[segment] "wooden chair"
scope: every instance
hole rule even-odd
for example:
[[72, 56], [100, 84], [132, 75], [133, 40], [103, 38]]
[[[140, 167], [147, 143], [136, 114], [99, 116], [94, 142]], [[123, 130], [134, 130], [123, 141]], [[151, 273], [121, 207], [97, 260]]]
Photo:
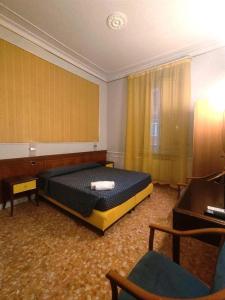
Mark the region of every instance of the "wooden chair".
[[216, 181], [216, 180], [225, 176], [225, 170], [221, 170], [223, 171], [216, 172], [209, 174], [208, 174], [204, 176], [191, 177], [187, 177], [186, 182], [184, 183], [178, 183], [177, 186], [177, 193], [178, 191], [177, 198], [179, 199], [181, 195], [181, 192], [184, 187], [187, 187], [188, 183], [192, 180], [199, 180], [212, 181]]
[[[127, 278], [121, 277], [116, 271], [112, 270], [105, 276], [110, 280], [112, 291], [112, 300], [132, 300], [136, 299], [147, 300], [167, 300], [178, 299], [225, 300], [225, 245], [224, 241], [225, 233], [225, 229], [217, 228], [197, 229], [193, 230], [181, 231], [170, 229], [166, 227], [152, 224], [150, 226], [149, 251], [140, 260]], [[220, 235], [220, 249], [214, 278], [214, 282], [211, 288], [209, 287], [178, 264], [175, 261], [179, 262], [179, 245], [180, 237], [194, 237], [205, 234]], [[173, 239], [173, 261], [165, 256], [154, 251], [153, 250], [153, 244], [155, 229], [172, 235]], [[118, 292], [118, 287], [122, 288], [119, 294]]]

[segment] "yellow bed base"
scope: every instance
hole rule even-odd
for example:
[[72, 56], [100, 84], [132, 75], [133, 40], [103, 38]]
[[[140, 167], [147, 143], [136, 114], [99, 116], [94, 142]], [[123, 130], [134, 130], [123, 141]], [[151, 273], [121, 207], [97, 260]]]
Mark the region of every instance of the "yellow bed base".
[[39, 191], [40, 196], [44, 197], [44, 198], [58, 206], [74, 215], [104, 232], [105, 230], [139, 203], [152, 193], [153, 188], [153, 184], [151, 183], [144, 189], [131, 198], [126, 201], [120, 205], [109, 210], [105, 211], [93, 210], [93, 211], [89, 217], [84, 217], [80, 214], [72, 209], [62, 204], [56, 200], [46, 195], [43, 191]]

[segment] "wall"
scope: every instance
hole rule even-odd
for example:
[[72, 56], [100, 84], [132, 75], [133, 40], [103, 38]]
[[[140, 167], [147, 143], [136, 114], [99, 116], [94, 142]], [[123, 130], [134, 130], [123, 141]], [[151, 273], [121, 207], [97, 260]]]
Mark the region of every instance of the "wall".
[[[26, 143], [4, 143], [0, 144], [0, 159], [12, 158], [17, 157], [25, 157], [35, 155], [42, 155], [53, 154], [68, 153], [107, 149], [107, 83], [70, 64], [61, 59], [45, 50], [35, 45], [31, 42], [12, 32], [0, 26], [0, 38], [4, 39], [9, 42], [18, 46], [40, 57], [65, 69], [86, 79], [95, 83], [99, 84], [100, 91], [99, 100], [99, 116], [100, 114], [99, 123], [99, 139], [98, 143], [89, 142], [83, 143], [42, 143], [32, 142], [32, 144], [37, 150], [33, 152], [28, 150], [30, 144]], [[97, 144], [97, 148], [93, 145]]]
[[[117, 165], [121, 167], [123, 166], [124, 152], [125, 128], [126, 118], [126, 105], [127, 89], [126, 78], [125, 78], [108, 83], [108, 151], [109, 149], [108, 158], [116, 161]], [[194, 104], [195, 99], [204, 97], [213, 86], [223, 78], [225, 77], [225, 48], [221, 48], [192, 58], [192, 65], [191, 73], [192, 81], [192, 99]]]
[[108, 84], [108, 114], [107, 112], [108, 118], [108, 152], [107, 156], [109, 160], [115, 161], [115, 166], [121, 168], [123, 167], [124, 153], [124, 143], [126, 120], [126, 106], [127, 84], [127, 78], [117, 80], [113, 81]]
[[194, 102], [196, 99], [207, 98], [209, 94], [212, 90], [221, 80], [225, 80], [225, 48], [221, 48], [198, 56], [193, 58], [192, 63], [192, 98]]
[[193, 145], [193, 176], [200, 176], [216, 172], [224, 168], [224, 158], [222, 157], [224, 154], [223, 143], [222, 139], [224, 126], [223, 124], [224, 120], [223, 112], [225, 109], [225, 48], [220, 48], [204, 55], [198, 56], [193, 60], [192, 73], [192, 98], [194, 103], [197, 100], [202, 100], [195, 103], [195, 113]]

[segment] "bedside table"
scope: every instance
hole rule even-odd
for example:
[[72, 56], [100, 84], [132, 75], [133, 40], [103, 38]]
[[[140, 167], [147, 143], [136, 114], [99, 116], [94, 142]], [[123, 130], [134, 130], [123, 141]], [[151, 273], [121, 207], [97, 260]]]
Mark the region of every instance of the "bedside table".
[[103, 166], [108, 167], [114, 168], [114, 162], [110, 161], [99, 161], [98, 163], [102, 164]]
[[35, 200], [37, 205], [39, 205], [38, 198], [38, 194], [37, 179], [36, 177], [26, 176], [22, 176], [18, 177], [14, 177], [8, 178], [3, 180], [4, 197], [3, 204], [3, 209], [5, 208], [7, 200], [10, 200], [11, 206], [11, 216], [13, 216], [14, 199], [24, 196], [28, 196], [28, 200], [31, 200], [31, 194], [35, 194]]

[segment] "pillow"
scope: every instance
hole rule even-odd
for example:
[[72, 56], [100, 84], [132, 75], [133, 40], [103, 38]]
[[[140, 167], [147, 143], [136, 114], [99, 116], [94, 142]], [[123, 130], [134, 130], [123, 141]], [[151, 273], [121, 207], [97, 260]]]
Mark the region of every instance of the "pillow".
[[101, 164], [97, 163], [83, 163], [81, 164], [64, 166], [50, 169], [49, 169], [45, 171], [38, 174], [38, 177], [47, 178], [48, 178], [65, 174], [76, 172], [81, 170], [88, 169], [96, 168], [102, 166]]

